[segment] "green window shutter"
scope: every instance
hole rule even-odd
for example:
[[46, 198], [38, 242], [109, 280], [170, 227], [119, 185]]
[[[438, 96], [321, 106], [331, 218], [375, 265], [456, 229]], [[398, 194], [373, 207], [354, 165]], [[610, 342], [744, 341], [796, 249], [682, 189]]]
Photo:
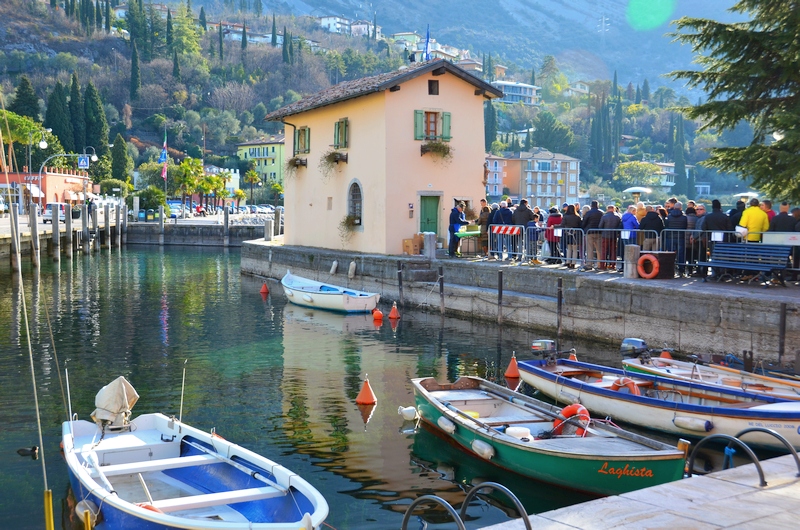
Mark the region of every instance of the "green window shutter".
[[310, 152], [310, 128], [305, 128], [305, 151], [306, 153]]
[[341, 143], [343, 148], [347, 148], [349, 145], [349, 121], [346, 117], [343, 121], [343, 132], [344, 138], [343, 138]]
[[294, 133], [294, 142], [293, 144], [294, 154], [298, 154], [299, 144], [299, 130], [295, 128]]
[[424, 140], [424, 112], [420, 110], [414, 110], [414, 140]]
[[335, 122], [334, 127], [334, 148], [339, 148], [340, 146], [340, 123], [342, 122]]
[[442, 141], [451, 141], [451, 114], [448, 112], [442, 112]]

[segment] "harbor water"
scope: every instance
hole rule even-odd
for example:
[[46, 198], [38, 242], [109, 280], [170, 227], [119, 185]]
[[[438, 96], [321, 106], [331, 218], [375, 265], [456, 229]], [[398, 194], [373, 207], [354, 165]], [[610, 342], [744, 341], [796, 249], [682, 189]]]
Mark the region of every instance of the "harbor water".
[[[65, 371], [69, 373], [70, 408], [79, 418], [89, 419], [97, 391], [119, 375], [126, 376], [141, 395], [133, 415], [155, 411], [178, 416], [183, 398], [182, 421], [219, 435], [285, 465], [319, 489], [330, 505], [329, 525], [336, 530], [398, 528], [408, 504], [421, 495], [435, 494], [459, 506], [469, 486], [489, 479], [504, 484], [519, 496], [529, 513], [542, 512], [589, 499], [580, 493], [540, 484], [497, 469], [457, 449], [433, 433], [402, 420], [396, 409], [414, 404], [409, 378], [427, 376], [450, 381], [467, 374], [500, 380], [514, 350], [520, 359], [532, 358], [531, 340], [549, 337], [542, 330], [510, 329], [405, 309], [396, 328], [387, 320], [377, 326], [370, 316], [333, 314], [288, 305], [278, 284], [269, 283], [273, 293], [261, 296], [262, 280], [240, 275], [238, 252], [216, 249], [131, 247], [121, 253], [102, 253], [54, 263], [46, 259], [37, 273], [26, 261], [22, 273], [22, 291], [6, 263], [0, 270], [0, 326], [10, 332], [0, 336], [0, 527], [23, 530], [44, 528], [42, 461], [19, 456], [16, 449], [39, 445], [28, 345], [29, 333], [39, 404], [48, 487], [53, 491], [56, 528], [80, 528], [69, 508], [67, 468], [59, 453], [60, 425], [68, 416]], [[468, 510], [469, 527], [489, 526], [517, 516], [500, 493], [482, 497]], [[619, 351], [571, 341], [568, 336], [560, 346], [576, 348], [581, 359], [619, 366]], [[455, 528], [445, 511], [431, 507], [417, 510], [409, 528]], [[374, 409], [360, 408], [354, 402], [366, 376], [379, 402]], [[389, 299], [380, 304], [388, 315]], [[185, 368], [185, 392], [180, 393]]]

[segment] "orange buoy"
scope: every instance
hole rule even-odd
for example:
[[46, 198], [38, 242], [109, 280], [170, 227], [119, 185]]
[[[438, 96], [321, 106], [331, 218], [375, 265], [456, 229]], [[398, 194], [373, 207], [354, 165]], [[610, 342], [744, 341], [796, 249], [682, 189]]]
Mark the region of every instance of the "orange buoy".
[[374, 411], [376, 407], [376, 404], [356, 404], [361, 414], [361, 417], [364, 423], [365, 430], [366, 432], [366, 427], [371, 418]]
[[389, 315], [389, 319], [398, 319], [401, 317], [397, 308], [396, 302], [393, 302], [393, 305], [391, 310], [390, 311]]
[[516, 358], [514, 352], [512, 356], [511, 360], [504, 374], [505, 378], [514, 378], [519, 379], [520, 375]]
[[267, 294], [270, 292], [266, 283], [264, 283], [260, 291], [261, 294]]
[[391, 328], [393, 332], [396, 332], [398, 326], [399, 320], [400, 319], [392, 319], [390, 318], [389, 320]]
[[370, 386], [368, 378], [365, 378], [361, 390], [356, 398], [356, 404], [361, 405], [365, 405], [376, 404], [377, 400], [375, 395]]
[[570, 350], [569, 359], [571, 361], [578, 361], [575, 350], [574, 348]]
[[505, 377], [505, 381], [508, 388], [512, 391], [516, 391], [519, 387], [521, 382], [520, 378], [517, 378]]
[[375, 321], [382, 321], [383, 319], [383, 314], [380, 310], [376, 308], [373, 312], [372, 314]]
[[673, 359], [672, 355], [671, 354], [668, 350], [664, 349], [661, 353], [659, 357], [665, 359]]

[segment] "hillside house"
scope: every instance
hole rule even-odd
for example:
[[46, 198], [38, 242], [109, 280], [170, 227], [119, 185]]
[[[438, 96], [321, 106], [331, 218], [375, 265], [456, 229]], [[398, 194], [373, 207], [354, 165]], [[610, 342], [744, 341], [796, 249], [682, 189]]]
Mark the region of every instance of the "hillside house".
[[[676, 176], [674, 163], [652, 162], [652, 163], [660, 168], [659, 172], [655, 175], [659, 178], [659, 185], [663, 192], [670, 193], [675, 185], [675, 178]], [[685, 166], [687, 180], [689, 177], [689, 172], [696, 166], [687, 164]]]
[[371, 21], [359, 20], [351, 23], [351, 36], [372, 37], [373, 29], [377, 27], [376, 36], [376, 40], [382, 40], [383, 36], [381, 32], [382, 27], [379, 25], [375, 26]]
[[255, 170], [264, 182], [273, 181], [283, 184], [284, 144], [285, 137], [283, 133], [271, 135], [269, 138], [264, 138], [237, 144], [237, 155], [240, 161], [253, 162]]
[[322, 16], [318, 18], [320, 26], [330, 32], [346, 35], [351, 35], [351, 21], [343, 16]]
[[[447, 61], [438, 59], [411, 65], [392, 72], [339, 84], [290, 104], [268, 115], [265, 119], [285, 123], [287, 136], [285, 185], [286, 223], [285, 244], [337, 249], [344, 248], [364, 253], [401, 254], [404, 240], [419, 232], [435, 232], [442, 242], [446, 239], [449, 215], [455, 203], [462, 200], [473, 206], [484, 196], [483, 101], [502, 96], [498, 90]], [[349, 228], [340, 232], [340, 225]]]
[[521, 103], [528, 106], [533, 106], [539, 104], [539, 91], [541, 87], [524, 83], [507, 81], [493, 81], [491, 85], [502, 91], [504, 95], [501, 102], [512, 105], [517, 103]]
[[590, 91], [590, 87], [588, 82], [582, 81], [577, 81], [571, 84], [570, 84], [568, 88], [564, 90], [564, 94], [566, 97], [581, 96], [587, 96]]

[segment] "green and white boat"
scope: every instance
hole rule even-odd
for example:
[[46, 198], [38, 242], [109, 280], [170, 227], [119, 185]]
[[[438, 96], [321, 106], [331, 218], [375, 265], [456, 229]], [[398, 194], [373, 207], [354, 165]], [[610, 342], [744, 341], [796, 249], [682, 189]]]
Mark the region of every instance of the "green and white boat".
[[441, 431], [456, 445], [500, 467], [533, 479], [601, 496], [619, 494], [682, 479], [688, 442], [682, 442], [682, 449], [623, 430], [611, 424], [590, 418], [585, 408], [577, 404], [561, 408], [523, 395], [477, 377], [461, 377], [454, 383], [438, 384], [434, 378], [412, 379], [417, 411], [422, 420]]

